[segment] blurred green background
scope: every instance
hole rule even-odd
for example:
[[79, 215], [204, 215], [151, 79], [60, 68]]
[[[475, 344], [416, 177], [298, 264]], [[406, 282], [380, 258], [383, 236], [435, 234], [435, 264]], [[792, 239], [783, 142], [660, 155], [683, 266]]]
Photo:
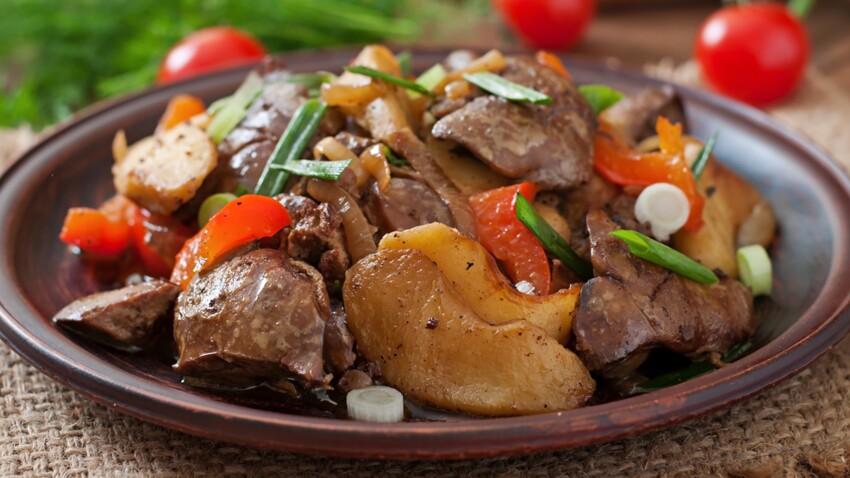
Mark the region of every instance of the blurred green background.
[[207, 26], [225, 24], [246, 30], [260, 39], [271, 52], [305, 48], [384, 41], [408, 43], [420, 40], [425, 25], [440, 25], [439, 29], [427, 28], [429, 38], [459, 27], [477, 17], [487, 16], [489, 0], [253, 0], [71, 0], [63, 2], [52, 0], [0, 0], [0, 127], [29, 123], [37, 129], [64, 119], [73, 112], [97, 100], [143, 87], [153, 82], [160, 61], [168, 48], [191, 31]]

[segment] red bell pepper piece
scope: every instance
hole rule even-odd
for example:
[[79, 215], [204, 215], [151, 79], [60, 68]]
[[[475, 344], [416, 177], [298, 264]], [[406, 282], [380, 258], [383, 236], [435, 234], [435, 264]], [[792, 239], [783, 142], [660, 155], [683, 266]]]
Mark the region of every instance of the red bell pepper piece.
[[154, 214], [141, 207], [135, 207], [130, 222], [130, 231], [133, 250], [144, 268], [147, 274], [156, 277], [169, 277], [175, 264], [175, 258], [185, 242], [192, 236], [192, 230], [173, 217]]
[[664, 182], [677, 186], [684, 192], [690, 203], [690, 213], [687, 221], [683, 228], [689, 232], [697, 232], [702, 225], [702, 212], [705, 199], [698, 191], [694, 175], [684, 159], [684, 144], [682, 138], [682, 128], [680, 124], [672, 125], [665, 117], [659, 117], [656, 128], [660, 138], [661, 151], [642, 154], [633, 150], [609, 123], [601, 122], [595, 140], [594, 166], [597, 172], [611, 182], [624, 186], [648, 186], [655, 183]]
[[185, 289], [194, 275], [212, 265], [219, 259], [235, 248], [261, 238], [272, 236], [283, 228], [291, 224], [291, 219], [285, 207], [271, 197], [248, 194], [230, 202], [209, 220], [207, 224], [194, 236], [185, 243], [176, 258], [176, 263], [171, 275], [171, 281]]
[[572, 77], [558, 56], [546, 50], [539, 50], [536, 54], [535, 59], [540, 64], [550, 68], [568, 80], [572, 80]]
[[533, 285], [538, 294], [548, 294], [551, 275], [548, 259], [541, 243], [533, 233], [516, 218], [516, 208], [515, 203], [517, 191], [521, 192], [529, 201], [533, 201], [539, 189], [534, 183], [524, 182], [518, 185], [509, 186], [473, 195], [469, 200], [476, 219], [476, 230], [480, 241], [485, 248], [504, 265], [508, 275], [514, 283], [526, 281]]
[[126, 252], [130, 239], [130, 232], [129, 227], [125, 222], [112, 220], [107, 214], [95, 209], [79, 207], [69, 209], [59, 236], [60, 240], [67, 244], [79, 247], [81, 250], [105, 256], [118, 256]]
[[196, 115], [206, 111], [206, 106], [202, 100], [194, 96], [186, 94], [180, 94], [171, 98], [163, 115], [157, 127], [157, 131], [164, 131], [170, 128], [186, 121]]

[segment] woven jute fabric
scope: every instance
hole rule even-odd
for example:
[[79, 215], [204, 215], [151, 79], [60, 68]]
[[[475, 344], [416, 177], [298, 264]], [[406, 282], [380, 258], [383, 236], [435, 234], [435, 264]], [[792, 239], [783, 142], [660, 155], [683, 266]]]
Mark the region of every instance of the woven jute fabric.
[[[392, 463], [310, 457], [258, 450], [195, 438], [134, 419], [99, 405], [45, 377], [4, 345], [0, 345], [0, 476], [328, 476], [533, 476], [641, 477], [658, 476], [724, 476], [745, 477], [850, 476], [850, 401], [845, 398], [850, 387], [850, 339], [845, 341], [801, 373], [754, 398], [687, 423], [645, 435], [601, 445], [516, 458], [439, 462]], [[850, 113], [850, 99], [813, 71], [797, 97], [770, 111], [780, 120], [812, 137], [846, 166], [850, 166], [850, 139], [844, 116]], [[10, 158], [34, 137], [28, 129], [0, 133], [0, 158]], [[694, 78], [692, 65], [674, 69], [662, 64], [651, 68], [653, 74], [691, 83]]]

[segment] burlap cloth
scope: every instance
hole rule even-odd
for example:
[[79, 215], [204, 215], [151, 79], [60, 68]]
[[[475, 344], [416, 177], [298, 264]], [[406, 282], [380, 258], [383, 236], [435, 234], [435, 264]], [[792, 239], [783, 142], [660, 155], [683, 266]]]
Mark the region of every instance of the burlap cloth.
[[[687, 423], [647, 435], [586, 448], [516, 458], [450, 462], [391, 463], [310, 457], [258, 450], [195, 438], [131, 418], [99, 405], [45, 377], [0, 343], [0, 476], [29, 475], [78, 476], [224, 475], [243, 476], [479, 476], [732, 476], [755, 477], [782, 476], [847, 476], [850, 472], [850, 401], [844, 399], [850, 384], [850, 344], [847, 340], [795, 377], [753, 399]], [[850, 136], [845, 118], [850, 114], [850, 98], [815, 72], [811, 72], [804, 88], [791, 100], [769, 111], [777, 117], [813, 138], [846, 165], [850, 167]], [[28, 129], [0, 133], [0, 159], [8, 160], [35, 137]], [[692, 84], [696, 78], [692, 65], [676, 68], [663, 64], [652, 67], [652, 73]]]

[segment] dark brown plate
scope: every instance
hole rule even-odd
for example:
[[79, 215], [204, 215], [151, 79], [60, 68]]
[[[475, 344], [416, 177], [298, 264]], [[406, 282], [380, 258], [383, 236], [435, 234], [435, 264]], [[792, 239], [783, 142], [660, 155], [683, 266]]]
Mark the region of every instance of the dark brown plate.
[[[109, 168], [111, 139], [117, 128], [125, 129], [131, 142], [151, 132], [168, 99], [178, 92], [191, 92], [210, 100], [229, 94], [241, 81], [246, 70], [235, 70], [152, 90], [95, 107], [35, 146], [0, 179], [0, 252], [0, 331], [8, 344], [47, 375], [105, 405], [140, 418], [192, 434], [254, 446], [318, 454], [376, 458], [456, 458], [519, 454], [585, 445], [641, 433], [686, 420], [744, 399], [792, 375], [829, 349], [850, 330], [846, 278], [850, 276], [850, 182], [824, 154], [798, 135], [785, 130], [759, 111], [698, 91], [677, 87], [683, 97], [693, 134], [705, 138], [715, 131], [722, 131], [717, 151], [719, 158], [754, 183], [776, 208], [782, 233], [772, 250], [776, 278], [773, 297], [756, 302], [761, 325], [755, 338], [756, 350], [735, 364], [680, 385], [650, 394], [568, 412], [525, 417], [429, 423], [376, 424], [301, 416], [251, 408], [184, 385], [163, 361], [109, 351], [66, 334], [52, 325], [49, 318], [63, 305], [100, 287], [56, 238], [68, 206], [97, 205], [112, 193]], [[659, 84], [638, 74], [614, 71], [591, 61], [567, 61], [570, 72], [581, 82], [605, 83], [627, 91]], [[355, 54], [354, 50], [296, 53], [283, 57], [295, 71], [337, 70]], [[421, 69], [441, 59], [446, 52], [416, 51], [415, 66]]]

